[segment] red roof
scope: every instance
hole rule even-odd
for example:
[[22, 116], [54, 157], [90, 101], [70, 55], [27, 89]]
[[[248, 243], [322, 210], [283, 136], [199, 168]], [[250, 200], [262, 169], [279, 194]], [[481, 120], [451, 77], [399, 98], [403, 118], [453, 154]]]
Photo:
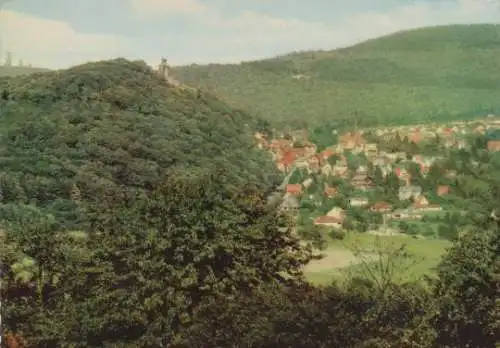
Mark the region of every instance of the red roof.
[[302, 192], [302, 188], [301, 184], [288, 184], [286, 187], [286, 192], [292, 194], [299, 194]]
[[487, 146], [488, 150], [500, 150], [500, 141], [496, 140], [490, 140], [489, 142], [488, 140]]
[[282, 160], [281, 160], [283, 164], [285, 164], [289, 165], [293, 164], [296, 158], [296, 154], [292, 151], [287, 151], [283, 156]]
[[375, 203], [372, 207], [372, 209], [377, 210], [389, 209], [392, 208], [392, 205], [386, 202], [382, 201]]
[[449, 193], [449, 186], [445, 185], [441, 185], [439, 186], [438, 186], [437, 190], [437, 194], [440, 195], [444, 195]]
[[309, 158], [309, 162], [311, 163], [316, 162], [320, 162], [320, 160], [319, 156], [311, 156], [313, 157]]
[[410, 134], [409, 139], [411, 142], [417, 143], [421, 141], [422, 140], [422, 136], [420, 132], [418, 130], [417, 132], [412, 132], [414, 133]]
[[335, 155], [335, 152], [331, 150], [327, 150], [329, 149], [322, 151], [322, 155], [324, 159], [327, 159], [332, 156]]
[[326, 187], [324, 190], [324, 194], [327, 196], [333, 196], [337, 193], [337, 189], [334, 187]]

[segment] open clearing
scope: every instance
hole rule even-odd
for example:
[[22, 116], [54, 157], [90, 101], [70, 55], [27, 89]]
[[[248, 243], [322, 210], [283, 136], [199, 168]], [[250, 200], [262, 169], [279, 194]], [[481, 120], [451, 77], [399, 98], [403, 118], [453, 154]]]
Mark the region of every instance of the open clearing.
[[[355, 255], [352, 251], [348, 250], [334, 249], [328, 249], [322, 253], [325, 255], [322, 259], [316, 260], [312, 260], [305, 268], [305, 272], [322, 272], [327, 271], [333, 269], [341, 269], [359, 263], [360, 261]], [[375, 259], [376, 255], [373, 255], [374, 260]]]
[[[326, 284], [349, 275], [363, 273], [363, 269], [366, 265], [375, 267], [378, 252], [386, 252], [397, 249], [403, 246], [407, 253], [406, 257], [394, 261], [396, 268], [395, 272], [397, 277], [396, 281], [408, 281], [421, 279], [425, 275], [432, 275], [433, 270], [448, 247], [451, 243], [445, 240], [431, 239], [415, 239], [405, 235], [379, 236], [363, 233], [350, 233], [343, 241], [331, 240], [327, 249], [321, 252], [325, 257], [320, 260], [312, 260], [305, 268], [306, 277], [315, 284]], [[363, 255], [363, 265], [359, 259], [355, 254]]]

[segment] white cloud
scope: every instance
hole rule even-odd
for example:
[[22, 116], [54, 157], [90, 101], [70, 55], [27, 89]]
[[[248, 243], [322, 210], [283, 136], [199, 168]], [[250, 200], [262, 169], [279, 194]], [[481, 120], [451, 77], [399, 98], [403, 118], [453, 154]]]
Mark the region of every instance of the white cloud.
[[[201, 50], [185, 55], [180, 52], [172, 57], [173, 63], [184, 64], [194, 61], [200, 63], [248, 60], [267, 57], [296, 50], [317, 49], [330, 49], [354, 44], [361, 41], [402, 30], [435, 25], [487, 22], [499, 22], [499, 0], [447, 0], [427, 2], [415, 2], [398, 6], [386, 12], [367, 12], [354, 14], [331, 22], [308, 21], [297, 18], [280, 18], [268, 14], [251, 11], [242, 11], [237, 14], [228, 15], [213, 6], [209, 6], [200, 0], [176, 0], [176, 8], [197, 8], [196, 15], [186, 16], [185, 20], [191, 19], [194, 24], [203, 28], [197, 38], [189, 38], [195, 44], [204, 46]], [[187, 40], [181, 33], [174, 33], [170, 39]], [[159, 2], [162, 0], [148, 0], [152, 2]], [[158, 6], [156, 16], [161, 12]], [[180, 12], [186, 14], [186, 10]]]
[[24, 62], [39, 66], [51, 68], [59, 68], [77, 64], [88, 61], [114, 58], [119, 55], [128, 44], [126, 38], [104, 34], [92, 34], [80, 33], [74, 30], [69, 23], [54, 20], [44, 19], [17, 12], [4, 10], [0, 14], [0, 28], [3, 50], [12, 52], [14, 59], [23, 59]]
[[131, 0], [130, 3], [133, 11], [140, 15], [145, 15], [149, 16], [162, 15], [160, 16], [168, 15], [191, 14], [209, 11], [211, 9], [203, 3], [197, 0]]
[[[75, 30], [69, 23], [41, 18], [12, 11], [0, 12], [0, 32], [5, 50], [12, 51], [16, 59], [21, 58], [26, 62], [47, 67], [65, 67], [87, 61], [113, 58], [119, 56], [142, 59], [155, 64], [164, 53], [172, 64], [206, 63], [213, 62], [233, 62], [263, 58], [298, 50], [317, 49], [330, 49], [354, 44], [361, 41], [401, 30], [440, 24], [486, 22], [498, 22], [500, 18], [499, 0], [435, 0], [427, 2], [414, 2], [396, 6], [385, 12], [365, 11], [325, 21], [314, 21], [297, 18], [287, 18], [245, 9], [246, 1], [238, 2], [242, 8], [239, 12], [229, 14], [229, 9], [222, 5], [225, 0], [128, 0], [122, 4], [129, 6], [140, 20], [134, 24], [154, 29], [141, 36], [139, 28], [131, 39], [114, 35], [82, 33]], [[181, 25], [178, 30], [172, 28]], [[116, 18], [117, 23], [123, 19]]]

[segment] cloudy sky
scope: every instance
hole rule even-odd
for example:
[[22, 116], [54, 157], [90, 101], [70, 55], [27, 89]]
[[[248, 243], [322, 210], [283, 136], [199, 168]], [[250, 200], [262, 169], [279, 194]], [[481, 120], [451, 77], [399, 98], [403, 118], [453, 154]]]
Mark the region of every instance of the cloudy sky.
[[140, 58], [151, 64], [157, 63], [161, 56], [166, 56], [172, 65], [215, 62], [235, 62], [273, 56], [296, 50], [313, 49], [332, 49], [400, 30], [424, 26], [457, 23], [500, 23], [500, 0], [141, 0], [0, 0], [5, 2], [0, 13], [0, 34], [4, 51], [12, 51], [15, 60], [21, 59], [36, 66], [52, 68], [62, 68], [91, 60], [107, 59], [120, 56], [135, 59]]

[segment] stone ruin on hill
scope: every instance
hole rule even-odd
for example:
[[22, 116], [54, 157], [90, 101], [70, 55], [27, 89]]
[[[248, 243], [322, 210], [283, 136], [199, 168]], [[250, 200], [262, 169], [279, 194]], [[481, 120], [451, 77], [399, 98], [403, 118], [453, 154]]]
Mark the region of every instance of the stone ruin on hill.
[[163, 77], [167, 82], [175, 86], [179, 86], [180, 82], [172, 77], [171, 75], [170, 77], [170, 68], [168, 64], [167, 59], [163, 58], [162, 57], [158, 70], [159, 75]]

